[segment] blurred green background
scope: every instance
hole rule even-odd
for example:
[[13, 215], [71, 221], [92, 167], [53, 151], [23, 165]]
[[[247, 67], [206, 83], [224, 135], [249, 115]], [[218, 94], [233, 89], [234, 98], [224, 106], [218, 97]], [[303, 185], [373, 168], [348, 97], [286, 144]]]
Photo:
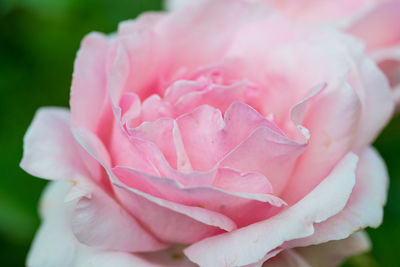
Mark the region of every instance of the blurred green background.
[[[139, 13], [149, 10], [160, 10], [162, 5], [160, 0], [0, 0], [0, 151], [1, 174], [0, 181], [0, 266], [24, 266], [25, 258], [35, 231], [40, 223], [37, 213], [37, 203], [46, 181], [29, 176], [20, 169], [18, 165], [22, 155], [22, 142], [23, 136], [37, 108], [43, 106], [68, 106], [70, 85], [71, 81], [73, 62], [83, 36], [92, 31], [99, 31], [109, 33], [115, 31], [120, 21], [136, 17]], [[383, 225], [377, 230], [368, 230], [374, 246], [370, 253], [350, 259], [344, 266], [400, 266], [398, 250], [400, 243], [400, 155], [400, 119], [398, 115], [384, 131], [375, 144], [387, 163], [391, 179], [388, 203], [385, 209], [385, 217]]]

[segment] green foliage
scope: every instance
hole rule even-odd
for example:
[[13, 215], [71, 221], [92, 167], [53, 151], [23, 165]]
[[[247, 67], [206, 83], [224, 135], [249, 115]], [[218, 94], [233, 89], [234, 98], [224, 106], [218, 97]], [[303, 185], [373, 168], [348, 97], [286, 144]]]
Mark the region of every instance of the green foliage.
[[[68, 106], [69, 92], [74, 58], [83, 36], [92, 31], [111, 32], [116, 30], [119, 21], [130, 19], [147, 10], [161, 10], [161, 0], [84, 0], [0, 0], [0, 129], [0, 160], [2, 175], [0, 182], [0, 257], [2, 266], [24, 266], [25, 258], [35, 231], [39, 224], [37, 205], [41, 191], [46, 182], [28, 175], [18, 167], [22, 154], [22, 142], [23, 136], [37, 108], [44, 106]], [[383, 226], [376, 230], [368, 230], [374, 247], [371, 253], [355, 257], [348, 261], [344, 266], [396, 266], [398, 257], [397, 250], [400, 245], [400, 166], [400, 117], [396, 117], [376, 142], [376, 146], [387, 162], [391, 179], [388, 204], [385, 211], [385, 218]]]

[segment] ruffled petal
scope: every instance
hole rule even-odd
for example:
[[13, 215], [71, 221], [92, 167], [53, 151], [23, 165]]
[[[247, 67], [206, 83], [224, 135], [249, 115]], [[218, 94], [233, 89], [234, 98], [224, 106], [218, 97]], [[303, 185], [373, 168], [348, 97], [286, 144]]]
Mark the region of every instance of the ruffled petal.
[[[111, 181], [115, 186], [113, 188], [120, 201], [125, 204], [127, 209], [153, 233], [157, 237], [163, 241], [173, 243], [193, 243], [205, 237], [221, 233], [221, 229], [232, 230], [236, 227], [235, 223], [230, 219], [222, 214], [218, 213], [198, 207], [191, 207], [161, 199], [142, 192], [124, 185], [115, 177], [111, 170], [109, 156], [104, 146], [96, 136], [89, 132], [83, 129], [76, 129], [73, 134], [80, 144], [104, 167], [108, 174]], [[179, 231], [182, 229], [190, 229], [190, 231]]]
[[[193, 167], [195, 170], [206, 171], [211, 169], [231, 151], [242, 142], [255, 130], [262, 127], [274, 134], [278, 139], [282, 132], [274, 123], [262, 117], [259, 113], [249, 106], [243, 103], [238, 102], [234, 102], [228, 109], [223, 117], [220, 110], [207, 105], [200, 106], [193, 111], [178, 118], [177, 122], [183, 139], [183, 143]], [[281, 139], [286, 139], [283, 135]], [[250, 171], [246, 169], [242, 171]]]

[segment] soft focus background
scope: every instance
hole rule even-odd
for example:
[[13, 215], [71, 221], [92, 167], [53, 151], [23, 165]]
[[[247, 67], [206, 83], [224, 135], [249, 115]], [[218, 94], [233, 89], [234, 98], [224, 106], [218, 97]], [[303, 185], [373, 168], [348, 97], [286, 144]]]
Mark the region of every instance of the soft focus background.
[[[117, 29], [118, 22], [135, 17], [144, 11], [162, 9], [161, 0], [0, 0], [0, 157], [0, 254], [1, 266], [24, 266], [25, 258], [36, 229], [40, 225], [37, 213], [37, 205], [40, 194], [46, 182], [40, 179], [32, 177], [22, 171], [18, 165], [22, 155], [22, 144], [23, 136], [33, 117], [35, 111], [42, 106], [68, 106], [73, 62], [83, 36], [91, 31], [98, 31], [110, 33]], [[388, 203], [385, 209], [385, 217], [383, 225], [378, 230], [368, 229], [374, 248], [370, 253], [355, 257], [346, 262], [345, 266], [399, 266], [400, 228], [400, 152], [400, 116], [396, 116], [374, 144], [387, 163], [391, 179]]]

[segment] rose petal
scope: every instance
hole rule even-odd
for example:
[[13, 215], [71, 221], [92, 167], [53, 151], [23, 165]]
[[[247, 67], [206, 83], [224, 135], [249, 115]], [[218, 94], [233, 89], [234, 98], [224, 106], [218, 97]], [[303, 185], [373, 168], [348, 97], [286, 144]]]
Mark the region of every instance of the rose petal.
[[311, 138], [306, 151], [302, 155], [297, 165], [293, 175], [288, 183], [283, 194], [283, 198], [290, 203], [294, 203], [309, 193], [332, 169], [339, 160], [350, 150], [353, 145], [361, 110], [359, 98], [353, 89], [345, 81], [344, 84], [335, 85], [331, 84], [324, 92], [317, 96], [317, 98], [308, 109], [303, 121], [303, 125], [310, 131]]
[[362, 110], [357, 135], [353, 149], [356, 151], [360, 151], [373, 142], [377, 136], [388, 122], [392, 116], [394, 109], [394, 101], [389, 83], [388, 83], [386, 78], [381, 72], [374, 62], [369, 58], [365, 56], [363, 51], [350, 51], [351, 55], [357, 63], [357, 68], [355, 68], [354, 73], [350, 75], [350, 83], [357, 93], [361, 101]]
[[131, 137], [140, 138], [154, 143], [172, 167], [178, 170], [183, 170], [187, 172], [192, 170], [191, 164], [184, 147], [182, 141], [181, 135], [178, 127], [176, 123], [173, 119], [169, 118], [162, 118], [152, 122], [145, 122], [138, 127], [134, 129], [130, 130]]
[[[224, 118], [219, 110], [206, 105], [200, 106], [193, 111], [178, 118], [177, 123], [180, 129], [186, 151], [194, 169], [201, 171], [207, 171], [211, 169], [233, 149], [247, 138], [256, 128], [261, 127], [268, 129], [272, 132], [276, 132], [276, 135], [280, 135], [281, 131], [275, 124], [262, 117], [259, 113], [249, 106], [239, 102], [234, 102], [225, 113]], [[247, 169], [242, 171], [249, 171]]]
[[313, 224], [321, 222], [336, 214], [342, 210], [349, 198], [355, 182], [355, 170], [357, 162], [357, 156], [351, 153], [346, 156], [326, 178], [309, 194], [293, 206], [273, 217], [265, 221], [253, 224], [230, 233], [226, 233], [205, 239], [190, 246], [184, 251], [190, 260], [202, 266], [223, 266], [227, 264], [233, 264], [237, 266], [245, 265], [255, 263], [262, 259], [266, 254], [279, 246], [286, 241], [311, 236], [314, 232]]
[[[71, 123], [72, 127], [84, 127], [94, 132], [98, 131], [98, 125], [103, 114], [104, 107], [107, 100], [106, 93], [106, 60], [110, 43], [107, 37], [99, 33], [91, 33], [82, 42], [77, 58], [75, 62], [71, 91], [71, 97], [70, 101], [71, 109]], [[88, 105], [87, 99], [90, 99], [90, 105]]]
[[[235, 193], [208, 186], [188, 187], [186, 188], [171, 179], [147, 175], [131, 168], [117, 167], [113, 169], [113, 173], [123, 184], [127, 190], [133, 190], [142, 192], [157, 198], [170, 201], [172, 203], [186, 205], [189, 212], [191, 208], [200, 207], [208, 211], [212, 211], [227, 216], [241, 226], [269, 217], [275, 214], [281, 209], [277, 209], [285, 204], [282, 200], [272, 195], [264, 194]], [[241, 174], [230, 169], [230, 174], [239, 175]], [[221, 228], [230, 232], [232, 228]], [[219, 170], [224, 174], [227, 170]]]
[[80, 157], [79, 146], [74, 139], [69, 128], [70, 120], [70, 114], [67, 109], [59, 108], [40, 108], [37, 112], [33, 121], [24, 138], [24, 156], [19, 166], [32, 175], [52, 180], [75, 180], [81, 177], [91, 177], [82, 158]]
[[73, 235], [69, 227], [66, 213], [71, 211], [73, 207], [73, 203], [65, 204], [63, 202], [64, 198], [71, 186], [71, 183], [64, 181], [58, 181], [56, 182], [51, 182], [45, 190], [42, 196], [40, 209], [44, 219], [41, 226], [36, 234], [27, 258], [27, 266], [34, 267], [51, 267], [53, 266], [68, 267], [73, 265], [74, 259], [78, 253], [76, 246], [76, 239]]
[[383, 207], [386, 202], [386, 198], [388, 183], [388, 177], [385, 165], [378, 153], [372, 148], [367, 148], [360, 156], [360, 160], [357, 168], [356, 181], [353, 191], [346, 206], [341, 212], [321, 223], [314, 225], [315, 233], [309, 237], [288, 242], [284, 247], [292, 247], [305, 246], [322, 243], [332, 240], [337, 240], [346, 238], [353, 233], [367, 227], [377, 227], [381, 224], [383, 216]]
[[74, 205], [76, 201], [71, 201], [67, 203], [63, 201], [68, 191], [71, 187], [71, 183], [63, 181], [51, 182], [46, 189], [42, 197], [42, 210], [45, 216], [41, 226], [38, 231], [33, 242], [27, 258], [27, 266], [32, 267], [55, 267], [53, 266], [66, 267], [74, 266], [81, 267], [93, 265], [101, 267], [126, 266], [160, 267], [165, 266], [192, 266], [186, 262], [181, 265], [173, 265], [182, 262], [173, 259], [173, 257], [165, 257], [163, 263], [153, 263], [138, 254], [137, 255], [128, 253], [95, 249], [82, 244], [76, 239], [71, 230], [69, 222], [72, 214]]
[[231, 85], [226, 85], [210, 84], [202, 90], [197, 90], [186, 94], [182, 96], [174, 103], [175, 107], [175, 114], [183, 114], [192, 111], [195, 107], [203, 105], [209, 105], [213, 107], [218, 108], [221, 112], [225, 112], [232, 103], [236, 101], [247, 103], [256, 95], [257, 89], [249, 83], [242, 81], [243, 82], [238, 82]]
[[[231, 230], [236, 227], [235, 223], [227, 217], [221, 214], [197, 207], [190, 207], [164, 200], [147, 194], [126, 186], [120, 182], [113, 174], [110, 169], [110, 161], [109, 156], [104, 146], [96, 136], [84, 129], [74, 129], [74, 136], [79, 143], [104, 167], [108, 174], [111, 181], [115, 186], [113, 188], [117, 196], [130, 212], [140, 221], [146, 225], [150, 231], [163, 241], [174, 243], [193, 243], [207, 236], [213, 235], [222, 231], [221, 229]], [[190, 229], [190, 231], [180, 231], [180, 229]]]
[[369, 250], [371, 246], [370, 242], [367, 235], [363, 232], [358, 232], [345, 239], [336, 241], [332, 241], [318, 245], [294, 249], [304, 259], [309, 263], [309, 266], [320, 266], [333, 267], [338, 266], [347, 258]]
[[257, 172], [263, 174], [271, 183], [275, 194], [279, 195], [282, 191], [288, 179], [292, 172], [298, 157], [304, 150], [307, 145], [297, 143], [278, 134], [265, 127], [260, 127], [253, 132], [250, 136], [222, 159], [220, 166], [233, 168], [245, 171]]
[[219, 188], [229, 192], [245, 193], [262, 194], [269, 194], [273, 192], [273, 189], [271, 184], [266, 177], [258, 173], [254, 172], [247, 172], [241, 173], [232, 169], [226, 168], [220, 168], [217, 176], [213, 183], [213, 186]]
[[[265, 267], [280, 267], [284, 266], [289, 267], [313, 267], [300, 255], [302, 254], [297, 253], [295, 250], [287, 249], [270, 259], [260, 266]], [[317, 266], [319, 265], [314, 265]]]
[[[111, 141], [109, 147], [109, 155], [108, 157], [112, 158], [112, 165], [128, 166], [139, 169], [147, 173], [156, 175], [160, 175], [159, 166], [155, 166], [150, 160], [150, 156], [153, 156], [150, 150], [142, 147], [139, 147], [129, 140], [129, 137], [127, 133], [123, 128], [120, 122], [115, 122], [112, 126], [112, 130]], [[164, 157], [161, 161], [156, 163], [160, 165], [163, 164], [168, 165], [168, 163]], [[157, 153], [162, 155], [158, 148]], [[109, 166], [107, 167], [111, 167], [111, 161]], [[108, 154], [108, 151], [103, 152]]]
[[[168, 247], [157, 240], [149, 233], [119, 204], [98, 187], [88, 181], [82, 185], [82, 181], [73, 186], [74, 191], [78, 187], [83, 195], [77, 199], [73, 212], [71, 222], [72, 231], [80, 242], [94, 248], [131, 252], [153, 251], [162, 249]], [[71, 201], [71, 191], [65, 198]]]
[[174, 117], [173, 109], [171, 105], [167, 102], [162, 100], [159, 95], [152, 95], [143, 101], [141, 113], [142, 111], [142, 121], [146, 121], [151, 122], [156, 120], [160, 118], [169, 118]]
[[138, 254], [141, 258], [145, 259], [149, 262], [155, 264], [158, 266], [182, 267], [194, 267], [199, 266], [189, 261], [184, 255], [182, 251], [184, 247], [184, 246], [180, 245], [176, 245], [169, 248], [169, 249], [157, 252], [149, 253], [144, 253]]
[[[223, 230], [230, 231], [236, 229], [236, 224], [229, 218], [219, 213], [204, 209], [200, 207], [192, 207], [161, 199], [128, 187], [119, 184], [115, 189], [117, 197], [126, 204], [127, 209], [133, 214], [156, 236], [161, 240], [165, 242], [174, 243], [190, 244], [210, 236], [223, 232]], [[184, 231], [181, 229], [187, 229]]]

